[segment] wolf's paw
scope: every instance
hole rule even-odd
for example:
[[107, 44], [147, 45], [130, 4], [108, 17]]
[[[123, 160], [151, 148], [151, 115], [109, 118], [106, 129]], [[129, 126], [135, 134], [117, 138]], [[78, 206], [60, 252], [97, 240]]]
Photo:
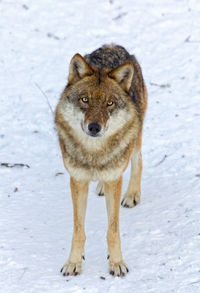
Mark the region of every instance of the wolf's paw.
[[99, 196], [103, 196], [104, 194], [104, 184], [101, 182], [99, 182], [97, 186], [96, 191]]
[[136, 206], [136, 205], [140, 203], [140, 199], [141, 193], [139, 192], [134, 192], [136, 193], [129, 195], [131, 194], [125, 194], [125, 195], [121, 203], [122, 206], [127, 208], [131, 208]]
[[82, 270], [82, 265], [81, 261], [80, 263], [74, 263], [68, 262], [62, 267], [61, 272], [63, 276], [67, 276], [71, 275], [72, 276], [76, 276], [80, 274], [81, 274]]
[[126, 264], [125, 265], [124, 261], [120, 261], [122, 262], [114, 263], [110, 262], [109, 265], [109, 273], [114, 276], [121, 277], [125, 276], [129, 271]]

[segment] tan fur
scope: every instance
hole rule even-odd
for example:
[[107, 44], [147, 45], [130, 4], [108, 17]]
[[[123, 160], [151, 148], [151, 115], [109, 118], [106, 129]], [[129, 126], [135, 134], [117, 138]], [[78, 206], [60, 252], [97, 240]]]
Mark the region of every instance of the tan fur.
[[88, 192], [88, 183], [87, 181], [79, 182], [75, 180], [75, 179], [71, 177], [70, 184], [72, 196], [73, 205], [74, 213], [74, 230], [71, 249], [70, 255], [67, 263], [63, 266], [62, 271], [64, 275], [69, 275], [67, 274], [73, 275], [80, 274], [82, 269], [82, 258], [84, 258], [84, 246], [86, 238], [84, 228], [85, 215], [86, 211]]
[[[129, 54], [123, 47], [111, 45], [101, 48], [88, 55], [84, 58], [77, 53], [71, 60], [67, 87], [64, 90], [57, 107], [55, 120], [64, 164], [71, 177], [70, 183], [74, 210], [74, 230], [71, 251], [68, 261], [62, 269], [63, 275], [73, 275], [80, 274], [85, 241], [84, 222], [87, 201], [88, 185], [91, 180], [96, 180], [100, 181], [98, 188], [99, 195], [105, 192], [108, 217], [108, 231], [107, 235], [110, 273], [115, 276], [124, 276], [128, 271], [127, 267], [123, 260], [121, 251], [119, 225], [119, 211], [123, 172], [126, 168], [131, 157], [131, 175], [128, 189], [122, 202], [124, 207], [132, 207], [140, 201], [140, 187], [142, 167], [141, 147], [142, 139], [142, 127], [147, 101], [147, 93], [142, 76], [141, 69], [134, 56]], [[100, 128], [93, 134], [89, 126], [94, 123]]]
[[[122, 202], [122, 206], [126, 207], [131, 208], [140, 203], [141, 191], [141, 185], [142, 165], [142, 155], [141, 151], [142, 141], [142, 128], [140, 132], [138, 135], [138, 137], [134, 148], [131, 157], [131, 174], [129, 183], [128, 188], [123, 198]], [[147, 90], [145, 85], [144, 90], [144, 106], [142, 110], [142, 119], [144, 119], [144, 115], [146, 110], [147, 102]]]
[[115, 181], [109, 182], [105, 182], [104, 185], [105, 192], [106, 198], [106, 202], [108, 217], [108, 230], [107, 234], [108, 250], [109, 266], [110, 272], [111, 274], [116, 276], [125, 275], [128, 271], [128, 269], [122, 258], [121, 247], [119, 227], [119, 213], [120, 203], [122, 184], [122, 177], [121, 177]]

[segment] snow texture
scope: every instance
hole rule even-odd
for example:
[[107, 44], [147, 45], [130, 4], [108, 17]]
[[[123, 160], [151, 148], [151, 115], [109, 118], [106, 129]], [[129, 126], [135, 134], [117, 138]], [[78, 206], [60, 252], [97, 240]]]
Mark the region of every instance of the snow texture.
[[[67, 0], [34, 0], [0, 0], [0, 7], [0, 152], [0, 163], [25, 164], [29, 166], [0, 166], [0, 293], [38, 293], [42, 292], [55, 293], [69, 292], [108, 293], [200, 293], [200, 162], [199, 158], [200, 134], [200, 70], [200, 4], [198, 0], [165, 0], [161, 1], [145, 0], [101, 0]], [[62, 266], [66, 262], [70, 248], [73, 222], [72, 217], [72, 207], [69, 184], [69, 177], [63, 166], [52, 114], [44, 95], [48, 98], [54, 112], [60, 94], [66, 83], [70, 59], [77, 52], [84, 55], [104, 44], [118, 43], [136, 55], [142, 67], [149, 94], [148, 109], [144, 125], [142, 199], [141, 204], [133, 209], [120, 208], [120, 225], [123, 256], [129, 267], [130, 273], [124, 278], [114, 278], [108, 274], [106, 235], [107, 225], [107, 218], [104, 198], [95, 194], [96, 183], [91, 183], [90, 187], [86, 223], [86, 260], [83, 267], [83, 275], [76, 277], [63, 277], [59, 272]], [[125, 192], [129, 179], [130, 165], [124, 175], [123, 192]]]

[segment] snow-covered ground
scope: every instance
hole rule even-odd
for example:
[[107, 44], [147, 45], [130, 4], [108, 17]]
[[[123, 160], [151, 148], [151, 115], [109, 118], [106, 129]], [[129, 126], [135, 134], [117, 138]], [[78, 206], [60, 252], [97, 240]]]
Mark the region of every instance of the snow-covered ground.
[[[147, 0], [101, 0], [58, 0], [25, 1], [1, 0], [0, 5], [0, 163], [22, 163], [31, 166], [0, 167], [0, 293], [38, 293], [42, 292], [55, 293], [67, 292], [114, 293], [200, 293], [200, 287], [200, 105], [200, 2], [196, 0], [165, 0], [161, 1]], [[83, 275], [76, 277], [64, 277], [58, 272], [68, 258], [72, 233], [72, 206], [69, 185], [69, 177], [64, 169], [53, 123], [53, 117], [42, 91], [47, 95], [51, 105], [54, 110], [61, 92], [66, 83], [69, 63], [72, 56], [78, 52], [82, 54], [88, 53], [105, 43], [113, 42], [122, 45], [135, 54], [141, 63], [149, 94], [148, 109], [144, 127], [143, 150], [143, 158], [142, 203], [133, 209], [121, 208], [120, 219], [122, 246], [124, 258], [131, 270], [125, 278], [114, 278], [108, 274], [106, 247], [107, 218], [104, 198], [95, 194], [96, 182], [90, 185], [89, 200], [86, 221], [86, 260], [83, 267]], [[129, 167], [124, 175], [123, 191], [125, 191], [129, 176]]]

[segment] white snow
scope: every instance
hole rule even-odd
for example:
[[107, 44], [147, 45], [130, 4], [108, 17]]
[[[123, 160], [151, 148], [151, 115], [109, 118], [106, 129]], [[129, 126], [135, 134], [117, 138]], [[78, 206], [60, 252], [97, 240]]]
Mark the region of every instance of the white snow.
[[[0, 7], [0, 152], [0, 163], [24, 163], [31, 167], [0, 168], [0, 293], [38, 293], [42, 292], [55, 293], [67, 292], [110, 293], [200, 293], [200, 174], [199, 146], [200, 142], [200, 70], [200, 4], [198, 0], [167, 0], [159, 1], [147, 0], [137, 1], [101, 0], [75, 1], [37, 0], [0, 0]], [[141, 64], [149, 95], [148, 109], [145, 121], [143, 143], [143, 160], [142, 203], [133, 209], [121, 208], [120, 213], [121, 236], [124, 259], [131, 270], [125, 278], [114, 278], [108, 274], [106, 238], [107, 220], [104, 198], [95, 194], [96, 182], [90, 185], [89, 198], [86, 221], [86, 260], [83, 267], [83, 275], [76, 277], [63, 277], [59, 272], [69, 254], [72, 232], [72, 207], [69, 184], [69, 176], [64, 169], [53, 122], [53, 117], [46, 100], [38, 87], [46, 94], [54, 111], [62, 90], [66, 83], [69, 63], [75, 53], [86, 54], [104, 44], [112, 42], [123, 45], [131, 52], [135, 54]], [[129, 176], [129, 167], [124, 175], [123, 192], [127, 187]], [[62, 171], [63, 175], [55, 176]]]

